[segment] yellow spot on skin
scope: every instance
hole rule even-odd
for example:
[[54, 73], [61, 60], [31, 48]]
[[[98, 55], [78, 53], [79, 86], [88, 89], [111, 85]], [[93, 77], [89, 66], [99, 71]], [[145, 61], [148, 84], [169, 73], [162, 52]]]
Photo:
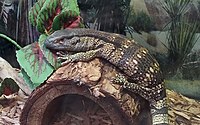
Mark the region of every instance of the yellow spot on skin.
[[129, 62], [126, 62], [126, 64], [129, 64]]
[[121, 55], [123, 55], [125, 53], [121, 51]]
[[137, 61], [133, 59], [133, 61], [136, 65], [137, 64], [139, 63]]
[[138, 54], [137, 55], [138, 58], [142, 58], [142, 56]]
[[98, 39], [94, 39], [94, 42], [98, 42], [100, 40]]
[[130, 46], [124, 45], [124, 48], [128, 48]]
[[154, 65], [157, 69], [158, 65], [157, 62], [156, 64], [155, 62]]
[[150, 76], [150, 74], [146, 73], [146, 77], [149, 79], [151, 79]]
[[120, 34], [114, 33], [114, 35], [119, 36], [120, 36]]
[[147, 51], [146, 50], [142, 50], [143, 53], [146, 54], [147, 54]]
[[150, 70], [153, 74], [154, 72], [154, 71], [152, 67], [150, 67]]
[[127, 40], [127, 43], [131, 43], [131, 41], [129, 40]]

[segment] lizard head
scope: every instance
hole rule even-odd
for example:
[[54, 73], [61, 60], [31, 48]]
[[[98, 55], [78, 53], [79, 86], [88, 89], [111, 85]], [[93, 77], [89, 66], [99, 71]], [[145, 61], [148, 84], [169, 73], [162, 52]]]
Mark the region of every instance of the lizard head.
[[73, 29], [65, 29], [63, 30], [59, 30], [54, 32], [54, 33], [47, 37], [47, 38], [44, 43], [47, 48], [53, 50], [68, 50], [67, 48], [71, 47], [76, 44], [79, 40], [78, 36], [77, 38], [76, 35], [76, 34]]
[[90, 32], [88, 31], [93, 32], [93, 30], [90, 30], [82, 28], [77, 28], [73, 29], [69, 29], [59, 30], [55, 32], [46, 38], [45, 43], [44, 43], [47, 48], [52, 50], [61, 51], [74, 51], [72, 52], [87, 51], [92, 49], [96, 49], [99, 48], [103, 46], [102, 41], [102, 40], [97, 39], [96, 43], [95, 41], [95, 37], [93, 37], [89, 34], [90, 35], [85, 35], [85, 33]]

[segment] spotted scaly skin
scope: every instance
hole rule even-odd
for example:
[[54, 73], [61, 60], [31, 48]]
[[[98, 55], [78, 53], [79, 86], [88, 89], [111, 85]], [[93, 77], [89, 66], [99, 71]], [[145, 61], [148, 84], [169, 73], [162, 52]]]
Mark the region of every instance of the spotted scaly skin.
[[[168, 117], [167, 106], [166, 93], [163, 78], [160, 70], [159, 65], [155, 59], [149, 54], [148, 50], [138, 44], [132, 40], [129, 39], [122, 35], [97, 31], [89, 29], [85, 29], [81, 28], [82, 29], [68, 29], [57, 31], [48, 37], [45, 42], [46, 47], [52, 50], [60, 51], [75, 52], [75, 54], [66, 56], [61, 58], [61, 59], [66, 61], [62, 63], [64, 65], [70, 62], [81, 61], [88, 61], [92, 59], [97, 57], [102, 58], [108, 61], [115, 66], [123, 71], [127, 75], [118, 74], [112, 81], [117, 84], [123, 85], [123, 87], [131, 91], [140, 95], [144, 98], [150, 102], [151, 111], [152, 117], [152, 125], [168, 125]], [[126, 79], [128, 75], [128, 80]]]

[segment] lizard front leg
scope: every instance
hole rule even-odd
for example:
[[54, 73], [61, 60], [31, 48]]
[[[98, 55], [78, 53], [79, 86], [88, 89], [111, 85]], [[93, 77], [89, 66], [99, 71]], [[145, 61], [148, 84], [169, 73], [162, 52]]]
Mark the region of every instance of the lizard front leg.
[[97, 50], [92, 50], [84, 52], [81, 52], [70, 55], [68, 55], [64, 57], [58, 57], [58, 59], [63, 61], [65, 61], [61, 63], [62, 66], [67, 64], [71, 62], [86, 61], [90, 61], [88, 60], [94, 59], [94, 58], [99, 56], [99, 49], [95, 49]]
[[[155, 100], [151, 98], [150, 100], [148, 97], [148, 92], [152, 92], [150, 91], [146, 91], [149, 89], [144, 89], [146, 88], [140, 86], [135, 83], [129, 82], [126, 77], [121, 74], [117, 74], [115, 78], [111, 80], [114, 82], [113, 83], [121, 85], [125, 88], [131, 91], [140, 95], [144, 98], [149, 101], [150, 105], [150, 110], [152, 117], [152, 125], [168, 125], [168, 115], [166, 94], [164, 90], [161, 92], [163, 92], [162, 96], [159, 100]], [[146, 93], [147, 93], [147, 95], [143, 94]]]

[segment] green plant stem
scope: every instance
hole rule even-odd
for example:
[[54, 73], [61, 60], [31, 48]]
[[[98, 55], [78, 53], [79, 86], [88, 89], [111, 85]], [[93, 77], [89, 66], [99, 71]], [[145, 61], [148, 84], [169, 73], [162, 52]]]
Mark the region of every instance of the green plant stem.
[[19, 49], [23, 49], [22, 48], [19, 44], [16, 44], [18, 43], [7, 36], [3, 34], [0, 34], [0, 38], [1, 37], [9, 41], [13, 44]]

